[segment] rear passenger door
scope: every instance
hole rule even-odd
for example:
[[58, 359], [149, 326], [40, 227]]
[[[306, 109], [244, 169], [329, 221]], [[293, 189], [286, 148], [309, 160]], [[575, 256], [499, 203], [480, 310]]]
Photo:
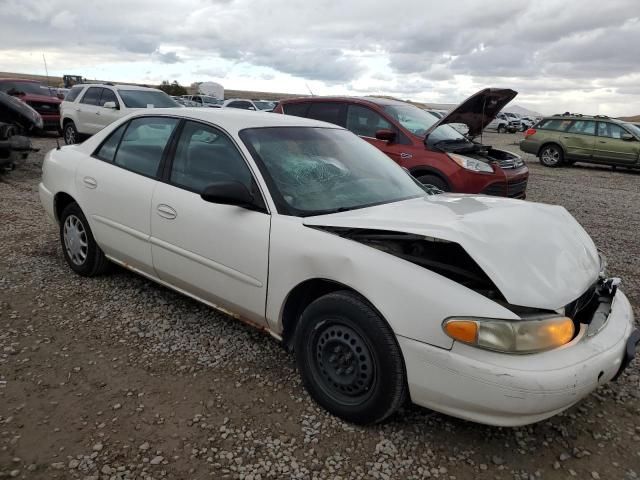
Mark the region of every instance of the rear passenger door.
[[629, 133], [622, 126], [610, 122], [598, 121], [597, 138], [594, 150], [594, 160], [604, 163], [619, 164], [633, 164], [637, 163], [640, 151], [640, 142], [635, 140], [627, 141], [622, 139], [622, 136]]
[[575, 120], [562, 135], [563, 142], [565, 147], [565, 155], [569, 158], [578, 161], [584, 161], [591, 160], [595, 141], [596, 122], [592, 120]]
[[88, 157], [78, 164], [75, 181], [78, 201], [90, 224], [97, 242], [107, 255], [144, 273], [154, 275], [149, 239], [151, 231], [150, 222], [151, 202], [159, 168], [167, 146], [179, 120], [167, 117], [137, 117], [119, 127]]
[[[120, 103], [114, 91], [108, 88], [103, 88], [97, 113], [97, 119], [96, 123], [102, 128], [103, 128], [115, 121], [119, 119], [122, 115], [120, 112]], [[109, 102], [113, 102], [115, 104], [115, 108], [106, 108], [104, 105]]]
[[98, 132], [102, 127], [98, 122], [98, 107], [102, 92], [102, 87], [89, 87], [84, 94], [76, 108], [76, 116], [77, 120], [76, 125], [77, 130], [82, 133], [92, 135]]
[[226, 134], [212, 126], [193, 121], [185, 121], [176, 147], [175, 153], [153, 195], [151, 214], [151, 241], [154, 266], [159, 278], [215, 306], [224, 308], [256, 323], [264, 324], [267, 279], [270, 215], [265, 211], [255, 211], [235, 206], [211, 203], [203, 200], [200, 195], [204, 188], [217, 181], [236, 181], [245, 185], [257, 198], [262, 199], [251, 170], [234, 142]]

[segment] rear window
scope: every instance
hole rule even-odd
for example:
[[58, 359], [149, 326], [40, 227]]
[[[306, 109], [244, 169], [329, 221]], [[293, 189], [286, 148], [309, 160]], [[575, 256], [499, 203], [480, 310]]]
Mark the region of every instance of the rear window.
[[85, 104], [94, 105], [98, 105], [100, 97], [102, 92], [102, 88], [96, 87], [90, 87], [86, 92], [82, 98], [81, 103]]
[[170, 96], [163, 92], [158, 90], [129, 90], [119, 89], [118, 92], [123, 102], [127, 108], [173, 108], [179, 106]]
[[313, 119], [330, 123], [341, 126], [344, 126], [343, 121], [344, 113], [344, 105], [336, 102], [321, 102], [317, 103], [311, 103], [307, 117]]
[[297, 103], [283, 104], [282, 106], [284, 114], [305, 117], [306, 117], [309, 109], [309, 103]]
[[71, 89], [67, 94], [64, 99], [66, 101], [72, 102], [76, 100], [76, 99], [84, 88], [83, 86], [75, 86], [71, 88]]
[[572, 122], [572, 120], [566, 119], [543, 119], [537, 127], [537, 128], [541, 129], [559, 131], [565, 131], [569, 126]]

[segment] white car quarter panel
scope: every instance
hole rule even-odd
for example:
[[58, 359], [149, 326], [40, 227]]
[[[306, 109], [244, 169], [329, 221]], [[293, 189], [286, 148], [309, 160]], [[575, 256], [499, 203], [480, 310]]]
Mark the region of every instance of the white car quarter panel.
[[633, 316], [630, 304], [622, 292], [618, 291], [612, 306], [612, 311], [604, 328], [593, 337], [585, 337], [584, 330], [572, 342], [560, 348], [536, 354], [512, 355], [487, 351], [456, 342], [450, 351], [440, 349], [403, 337], [398, 338], [405, 360], [411, 399], [415, 403], [428, 408], [462, 418], [491, 425], [514, 426], [529, 424], [552, 416], [579, 401], [600, 385], [610, 381], [619, 370], [628, 337], [633, 328]]
[[365, 297], [383, 316], [397, 335], [401, 335], [444, 348], [450, 348], [454, 341], [443, 332], [441, 324], [445, 318], [455, 315], [482, 316], [509, 319], [518, 319], [515, 314], [481, 295], [426, 269], [376, 249], [303, 224], [304, 219], [294, 217], [274, 216], [272, 220], [269, 276], [270, 280], [267, 307], [267, 317], [272, 330], [277, 333], [282, 333], [281, 317], [283, 305], [290, 291], [305, 280], [316, 278], [331, 280], [350, 287]]
[[265, 303], [267, 287], [270, 215], [237, 207], [206, 202], [197, 194], [163, 183], [158, 183], [153, 198], [153, 207], [151, 212], [152, 248], [154, 267], [160, 279], [192, 293], [201, 298], [261, 325], [265, 325]]

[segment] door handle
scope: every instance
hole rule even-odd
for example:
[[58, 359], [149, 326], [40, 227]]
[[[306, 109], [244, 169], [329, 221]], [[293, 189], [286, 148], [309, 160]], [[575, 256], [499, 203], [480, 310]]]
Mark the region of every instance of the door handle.
[[164, 218], [169, 219], [174, 219], [177, 217], [177, 213], [175, 209], [174, 209], [168, 205], [164, 204], [159, 204], [157, 207], [157, 211], [158, 215]]
[[97, 182], [94, 178], [87, 176], [83, 178], [83, 182], [87, 188], [93, 189], [97, 188]]
[[98, 111], [96, 111], [96, 115], [98, 115], [99, 117], [100, 113], [99, 111]]
[[563, 136], [564, 139], [568, 139], [572, 137], [569, 136]]
[[608, 143], [607, 142], [603, 140], [599, 140], [599, 143], [606, 144], [604, 143]]

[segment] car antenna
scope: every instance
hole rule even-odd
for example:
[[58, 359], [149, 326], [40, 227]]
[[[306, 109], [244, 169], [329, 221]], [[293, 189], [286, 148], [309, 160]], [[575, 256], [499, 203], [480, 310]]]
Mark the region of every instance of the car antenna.
[[[482, 120], [484, 123], [486, 101], [486, 97], [485, 95], [483, 99], [482, 114]], [[481, 131], [480, 136], [481, 137], [480, 144], [483, 145], [484, 145], [483, 138], [484, 127]]]
[[311, 95], [311, 96], [315, 96], [307, 82], [305, 82], [305, 84]]
[[50, 96], [52, 92], [51, 91], [50, 81], [48, 71], [45, 54], [44, 53], [42, 54], [43, 58], [44, 64], [47, 81], [47, 85], [49, 92]]

